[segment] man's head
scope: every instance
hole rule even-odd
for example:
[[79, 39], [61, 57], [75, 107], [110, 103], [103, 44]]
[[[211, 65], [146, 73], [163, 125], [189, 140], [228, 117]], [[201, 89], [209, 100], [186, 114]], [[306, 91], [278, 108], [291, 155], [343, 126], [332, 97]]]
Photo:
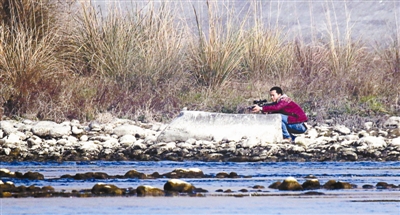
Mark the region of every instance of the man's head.
[[270, 90], [270, 96], [273, 102], [276, 102], [283, 93], [282, 89], [280, 87], [274, 86], [276, 87], [272, 87]]

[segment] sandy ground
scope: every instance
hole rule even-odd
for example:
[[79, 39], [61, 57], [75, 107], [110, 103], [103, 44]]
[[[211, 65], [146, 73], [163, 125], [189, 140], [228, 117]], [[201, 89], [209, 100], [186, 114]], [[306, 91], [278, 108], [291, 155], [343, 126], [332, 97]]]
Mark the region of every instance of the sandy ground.
[[[218, 4], [214, 8], [222, 15], [234, 10], [235, 15], [244, 19], [249, 10], [254, 11], [254, 5], [258, 5], [256, 10], [261, 14], [261, 19], [266, 27], [272, 27], [277, 26], [284, 29], [289, 39], [297, 38], [307, 42], [314, 40], [318, 40], [327, 38], [329, 32], [333, 32], [336, 38], [345, 38], [350, 32], [353, 39], [361, 39], [368, 43], [390, 43], [396, 37], [400, 40], [400, 0], [281, 0], [208, 0]], [[192, 24], [195, 22], [193, 8], [195, 8], [203, 24], [207, 26], [207, 7], [206, 0], [99, 0], [94, 0], [93, 3], [100, 5], [103, 10], [107, 10], [115, 2], [125, 9], [148, 6], [148, 7], [154, 3], [155, 7], [159, 6], [160, 2], [172, 4], [173, 8], [177, 8], [177, 13]], [[254, 20], [254, 12], [250, 12], [250, 20]]]

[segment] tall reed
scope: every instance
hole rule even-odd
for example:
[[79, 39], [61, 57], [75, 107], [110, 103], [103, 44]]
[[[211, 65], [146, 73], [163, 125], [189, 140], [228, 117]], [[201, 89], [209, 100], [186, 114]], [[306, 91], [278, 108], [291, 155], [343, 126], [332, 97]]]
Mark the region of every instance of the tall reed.
[[176, 98], [180, 89], [180, 84], [185, 76], [182, 72], [184, 50], [182, 43], [183, 34], [180, 30], [179, 23], [176, 23], [176, 14], [167, 2], [157, 6], [151, 3], [143, 7], [130, 10], [123, 10], [113, 6], [105, 13], [96, 9], [94, 5], [82, 4], [82, 9], [76, 20], [77, 25], [73, 31], [71, 48], [77, 51], [73, 58], [76, 63], [75, 70], [80, 76], [91, 77], [102, 80], [98, 83], [107, 83], [114, 92], [102, 87], [95, 89], [99, 104], [98, 108], [100, 112], [114, 110], [124, 114], [150, 110], [164, 112], [174, 106]]
[[291, 59], [293, 55], [290, 44], [286, 43], [287, 37], [279, 27], [271, 28], [273, 27], [268, 28], [262, 20], [261, 7], [260, 3], [254, 3], [248, 12], [252, 14], [254, 20], [249, 28], [245, 38], [246, 43], [246, 47], [244, 55], [243, 64], [248, 72], [250, 77], [253, 79], [268, 79], [272, 77], [279, 79], [292, 70]]
[[65, 61], [62, 60], [60, 49], [62, 38], [58, 29], [59, 25], [56, 18], [58, 14], [57, 5], [55, 1], [47, 0], [24, 0], [20, 1], [2, 1], [0, 5], [0, 16], [1, 20], [0, 27], [0, 74], [1, 82], [0, 84], [1, 96], [0, 102], [5, 104], [7, 114], [21, 114], [26, 112], [29, 108], [30, 103], [35, 99], [35, 94], [40, 93], [48, 92], [50, 84], [62, 76]]
[[134, 87], [145, 88], [144, 85], [152, 85], [152, 87], [159, 85], [161, 80], [172, 80], [173, 75], [179, 70], [181, 53], [181, 36], [173, 22], [174, 16], [168, 5], [164, 5], [156, 10], [151, 4], [147, 10], [123, 11], [115, 7], [111, 8], [106, 15], [101, 12], [97, 11], [95, 7], [91, 5], [82, 5], [82, 13], [77, 19], [77, 26], [73, 34], [74, 46], [77, 51], [76, 59], [83, 67], [77, 72], [87, 75], [94, 75], [105, 78], [110, 78], [122, 84], [128, 84], [127, 87]]
[[245, 31], [244, 27], [247, 17], [244, 17], [241, 22], [234, 15], [234, 11], [228, 11], [228, 14], [224, 17], [220, 16], [220, 9], [217, 2], [207, 1], [208, 22], [207, 31], [204, 30], [202, 20], [200, 20], [196, 10], [194, 9], [197, 27], [198, 35], [192, 35], [189, 45], [188, 52], [189, 63], [190, 70], [197, 84], [201, 86], [205, 86], [211, 89], [215, 89], [226, 86], [235, 74], [236, 73], [240, 72], [240, 64], [242, 61], [245, 48]]

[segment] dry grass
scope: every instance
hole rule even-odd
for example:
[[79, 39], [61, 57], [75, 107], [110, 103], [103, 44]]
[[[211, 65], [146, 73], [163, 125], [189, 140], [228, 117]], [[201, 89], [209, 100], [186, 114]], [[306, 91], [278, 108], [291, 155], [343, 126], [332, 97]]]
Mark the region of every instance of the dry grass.
[[281, 28], [277, 27], [268, 29], [262, 21], [261, 7], [259, 4], [255, 3], [252, 6], [251, 13], [254, 19], [250, 28], [247, 32], [245, 37], [246, 45], [244, 56], [244, 64], [245, 69], [248, 73], [248, 77], [253, 80], [261, 79], [266, 81], [272, 77], [278, 80], [282, 80], [286, 74], [293, 70], [292, 65], [293, 50], [291, 48], [291, 44], [286, 42], [287, 40], [287, 36]]
[[[224, 18], [220, 16], [222, 9], [218, 7], [218, 3], [207, 1], [208, 17], [208, 28], [206, 32], [202, 28], [203, 25], [195, 9], [194, 10], [198, 33], [197, 35], [193, 35], [189, 43], [188, 53], [189, 67], [194, 78], [197, 84], [208, 87], [212, 89], [216, 89], [225, 86], [240, 69], [239, 66], [242, 61], [245, 46], [244, 27], [247, 17], [244, 17], [242, 21], [239, 21], [234, 15], [234, 11], [230, 11]], [[209, 35], [205, 35], [207, 31]]]
[[[143, 8], [139, 7], [128, 10], [114, 8], [101, 12], [95, 6], [72, 1], [62, 5], [50, 0], [32, 0], [12, 1], [0, 1], [0, 88], [2, 108], [6, 117], [17, 115], [37, 119], [46, 119], [60, 121], [68, 119], [92, 120], [104, 115], [142, 120], [168, 121], [185, 106], [192, 110], [201, 110], [234, 113], [242, 112], [252, 99], [266, 98], [268, 89], [274, 85], [282, 86], [284, 90], [304, 107], [311, 117], [322, 119], [341, 114], [371, 115], [378, 114], [399, 114], [400, 48], [400, 27], [396, 28], [390, 42], [372, 48], [363, 43], [362, 38], [353, 38], [352, 29], [349, 24], [344, 34], [335, 28], [335, 14], [328, 14], [326, 18], [326, 30], [321, 39], [307, 42], [301, 39], [290, 41], [284, 28], [265, 28], [256, 5], [243, 13], [239, 13], [226, 4], [223, 8], [213, 0], [208, 2], [207, 20], [201, 20], [197, 10], [193, 10], [197, 25], [196, 34], [189, 26], [172, 5], [167, 3], [155, 6], [151, 2]], [[351, 23], [351, 17], [347, 16], [347, 24]], [[237, 18], [236, 14], [248, 14], [244, 16]]]
[[45, 93], [51, 93], [51, 85], [63, 76], [65, 63], [62, 59], [59, 49], [63, 39], [59, 34], [58, 25], [56, 21], [57, 10], [54, 1], [2, 1], [0, 11], [2, 20], [0, 34], [0, 55], [1, 101], [5, 106], [7, 114], [22, 114], [28, 111], [30, 103], [35, 99], [36, 94]]

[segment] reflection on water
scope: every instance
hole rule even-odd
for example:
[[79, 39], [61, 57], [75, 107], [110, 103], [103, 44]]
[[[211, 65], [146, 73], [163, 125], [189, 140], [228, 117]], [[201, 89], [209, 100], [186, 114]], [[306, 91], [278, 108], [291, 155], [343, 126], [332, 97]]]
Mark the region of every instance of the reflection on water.
[[[12, 171], [26, 172], [31, 171], [42, 173], [46, 179], [42, 181], [34, 181], [15, 179], [1, 179], [5, 181], [12, 181], [18, 186], [23, 185], [28, 186], [34, 184], [38, 186], [52, 185], [56, 190], [89, 189], [95, 184], [101, 182], [114, 184], [121, 188], [136, 187], [140, 185], [151, 185], [162, 189], [164, 184], [168, 179], [124, 179], [88, 180], [56, 179], [63, 175], [90, 172], [104, 172], [110, 175], [123, 175], [128, 171], [134, 169], [140, 172], [150, 174], [154, 172], [165, 173], [170, 172], [177, 168], [200, 168], [205, 174], [213, 176], [220, 172], [235, 172], [242, 177], [235, 179], [218, 179], [213, 177], [197, 179], [182, 179], [200, 188], [204, 188], [210, 192], [204, 197], [148, 197], [144, 198], [132, 197], [71, 198], [60, 198], [38, 199], [34, 198], [18, 199], [1, 199], [1, 214], [34, 214], [33, 210], [40, 214], [113, 214], [118, 210], [121, 214], [142, 213], [181, 213], [185, 214], [192, 213], [256, 213], [279, 214], [305, 213], [310, 214], [349, 214], [354, 213], [361, 214], [399, 214], [400, 208], [400, 192], [398, 188], [392, 190], [362, 189], [363, 185], [368, 184], [375, 185], [379, 182], [386, 182], [390, 184], [400, 185], [400, 162], [318, 162], [297, 163], [291, 162], [269, 163], [176, 162], [114, 162], [97, 161], [93, 162], [47, 162], [43, 163], [31, 162], [0, 163], [0, 168], [6, 168]], [[315, 175], [322, 184], [332, 179], [357, 185], [357, 189], [345, 190], [318, 190], [326, 195], [316, 196], [297, 195], [303, 193], [273, 190], [267, 187], [274, 182], [292, 176], [302, 184], [309, 173]], [[218, 196], [217, 189], [230, 189], [245, 196], [240, 198]], [[256, 190], [251, 187], [261, 184], [265, 189]], [[250, 194], [255, 193], [266, 195], [259, 197]], [[247, 193], [241, 193], [240, 189], [248, 189]], [[292, 192], [294, 196], [286, 196]]]

